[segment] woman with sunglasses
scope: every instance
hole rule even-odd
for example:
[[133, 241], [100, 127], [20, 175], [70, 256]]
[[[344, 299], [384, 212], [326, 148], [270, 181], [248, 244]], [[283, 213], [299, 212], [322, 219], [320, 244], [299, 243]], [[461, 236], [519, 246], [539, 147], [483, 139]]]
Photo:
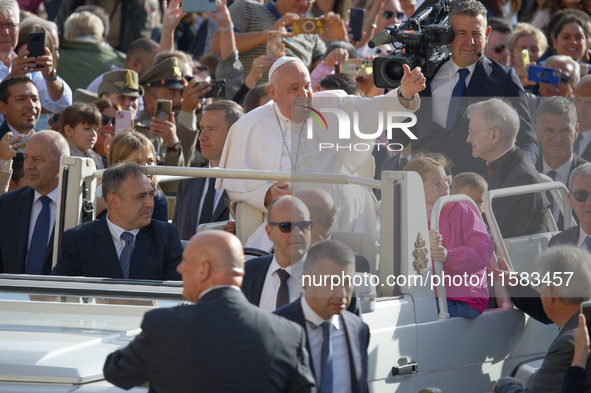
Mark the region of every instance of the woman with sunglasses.
[[97, 107], [101, 114], [102, 124], [98, 131], [97, 141], [94, 147], [94, 151], [101, 156], [104, 166], [107, 167], [107, 156], [108, 148], [111, 139], [114, 135], [114, 131], [116, 111], [122, 109], [119, 105], [107, 99], [100, 99], [93, 102], [93, 104]]
[[59, 117], [58, 130], [67, 140], [70, 148], [70, 155], [72, 156], [92, 158], [96, 165], [97, 169], [103, 169], [104, 165], [100, 156], [92, 150], [97, 140], [97, 131], [101, 126], [101, 115], [97, 107], [91, 104], [76, 102], [69, 107], [63, 110]]
[[[448, 311], [451, 317], [458, 316], [469, 318], [475, 318], [483, 312], [488, 302], [488, 289], [486, 277], [486, 267], [491, 258], [493, 250], [493, 244], [482, 220], [478, 212], [467, 204], [459, 202], [447, 204], [442, 210], [439, 221], [439, 231], [432, 229], [429, 233], [432, 259], [443, 263], [443, 272], [433, 272], [443, 279], [443, 274], [450, 276], [452, 285], [449, 285], [449, 280], [444, 280], [447, 298]], [[440, 197], [449, 195], [452, 178], [444, 171], [452, 164], [445, 156], [439, 153], [414, 153], [410, 162], [405, 166], [404, 171], [417, 171], [423, 180], [428, 222], [430, 223], [432, 209], [435, 203]]]

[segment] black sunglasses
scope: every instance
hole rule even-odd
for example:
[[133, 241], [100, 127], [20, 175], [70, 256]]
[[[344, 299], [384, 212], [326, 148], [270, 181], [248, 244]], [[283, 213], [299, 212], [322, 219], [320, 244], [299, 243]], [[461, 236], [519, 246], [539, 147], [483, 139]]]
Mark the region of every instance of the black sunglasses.
[[[392, 18], [394, 16], [394, 12], [392, 11], [384, 11], [383, 14], [384, 19], [388, 20]], [[403, 12], [397, 12], [396, 15], [397, 19], [400, 20], [403, 18], [404, 14]]]
[[570, 82], [572, 78], [569, 76], [568, 76], [561, 74], [560, 77], [560, 82], [563, 83], [567, 84], [570, 83]]
[[499, 54], [507, 47], [503, 44], [499, 44], [501, 45], [498, 45], [494, 47], [493, 48], [494, 52], [498, 54]]
[[302, 232], [306, 232], [310, 230], [314, 221], [310, 220], [310, 221], [290, 222], [282, 222], [278, 223], [272, 222], [267, 223], [272, 227], [277, 226], [282, 233], [291, 233], [295, 225]]
[[578, 190], [572, 193], [570, 193], [574, 196], [575, 200], [581, 203], [587, 201], [588, 198], [591, 193], [587, 191], [583, 190]]
[[[111, 122], [115, 120], [115, 118], [114, 117], [110, 117], [106, 115], [103, 114], [101, 115], [102, 119], [102, 125], [105, 126], [109, 124], [109, 122]], [[113, 122], [112, 124], [114, 124]]]

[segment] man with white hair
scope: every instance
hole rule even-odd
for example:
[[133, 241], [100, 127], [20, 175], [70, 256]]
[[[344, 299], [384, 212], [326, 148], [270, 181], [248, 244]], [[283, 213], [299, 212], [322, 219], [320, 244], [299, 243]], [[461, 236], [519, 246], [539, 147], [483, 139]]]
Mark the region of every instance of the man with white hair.
[[[563, 381], [566, 370], [571, 364], [574, 352], [574, 330], [578, 325], [578, 317], [580, 313], [580, 304], [591, 299], [591, 255], [585, 250], [579, 249], [573, 246], [558, 246], [551, 248], [539, 255], [535, 264], [540, 267], [539, 275], [541, 281], [539, 294], [533, 287], [517, 285], [507, 288], [515, 304], [519, 309], [544, 323], [553, 323], [560, 329], [557, 336], [550, 346], [541, 366], [532, 379], [530, 386], [524, 387], [518, 382], [512, 378], [501, 378], [493, 388], [493, 392], [500, 393], [521, 393], [530, 392], [559, 393], [563, 392]], [[591, 373], [587, 372], [586, 392], [591, 384]], [[510, 277], [505, 275], [506, 280]]]
[[[383, 96], [364, 98], [348, 96], [341, 90], [317, 92], [313, 94], [308, 70], [301, 60], [291, 57], [282, 57], [275, 62], [269, 71], [270, 83], [267, 89], [273, 101], [248, 113], [231, 127], [220, 162], [220, 167], [236, 169], [248, 169], [306, 173], [329, 173], [343, 175], [356, 175], [371, 157], [376, 135], [386, 128], [382, 116], [390, 112], [394, 112], [386, 121], [397, 123], [394, 127], [413, 123], [412, 112], [419, 107], [419, 99], [417, 93], [425, 87], [425, 79], [418, 67], [412, 71], [405, 65], [405, 73], [400, 87]], [[341, 231], [356, 231], [375, 235], [380, 232], [374, 201], [368, 190], [359, 186], [332, 184], [317, 184], [333, 195], [339, 218], [336, 228]], [[236, 202], [246, 202], [264, 212], [271, 201], [278, 196], [290, 194], [293, 188], [306, 188], [304, 184], [279, 183], [261, 180], [223, 179], [218, 181], [217, 186], [226, 189], [231, 199]], [[350, 121], [339, 130], [342, 116], [352, 116], [355, 132], [349, 128]], [[324, 119], [325, 123], [305, 121], [312, 112]], [[338, 139], [344, 133], [351, 135], [345, 139]], [[373, 134], [359, 135], [359, 131]]]
[[53, 251], [54, 226], [58, 199], [59, 166], [61, 157], [70, 155], [68, 143], [59, 132], [46, 130], [32, 135], [27, 142], [24, 154], [24, 171], [28, 186], [3, 194], [0, 198], [0, 273], [50, 274], [51, 266], [51, 259]]
[[556, 85], [541, 83], [539, 88], [540, 96], [544, 98], [555, 96], [561, 96], [566, 98], [570, 98], [574, 97], [574, 90], [580, 80], [580, 68], [578, 63], [569, 56], [561, 55], [555, 55], [546, 59], [544, 66], [561, 70], [560, 82]]
[[[17, 0], [0, 0], [0, 80], [19, 75], [27, 75], [37, 87], [42, 107], [52, 113], [58, 113], [72, 104], [72, 92], [69, 86], [58, 76], [50, 50], [46, 47], [44, 56], [34, 57], [28, 57], [28, 50], [17, 56], [14, 50], [17, 44], [19, 33], [20, 12]], [[43, 67], [35, 69], [36, 66]]]
[[[485, 160], [488, 170], [486, 177], [489, 190], [529, 184], [535, 184], [541, 182], [540, 174], [536, 170], [525, 158], [523, 152], [515, 143], [520, 123], [518, 114], [508, 103], [496, 98], [470, 105], [467, 109], [467, 115], [469, 119], [469, 128], [466, 142], [471, 145], [473, 157]], [[503, 238], [507, 238], [542, 232], [545, 228], [550, 204], [542, 193], [536, 193], [495, 199], [492, 204], [493, 211]]]

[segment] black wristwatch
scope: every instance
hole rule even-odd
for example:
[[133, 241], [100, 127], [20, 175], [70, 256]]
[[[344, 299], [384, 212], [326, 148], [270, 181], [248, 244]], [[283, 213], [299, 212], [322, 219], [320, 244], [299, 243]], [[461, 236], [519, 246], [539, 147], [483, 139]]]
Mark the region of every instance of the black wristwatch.
[[167, 151], [170, 152], [178, 152], [181, 148], [181, 144], [179, 140], [173, 147], [168, 147], [167, 145]]

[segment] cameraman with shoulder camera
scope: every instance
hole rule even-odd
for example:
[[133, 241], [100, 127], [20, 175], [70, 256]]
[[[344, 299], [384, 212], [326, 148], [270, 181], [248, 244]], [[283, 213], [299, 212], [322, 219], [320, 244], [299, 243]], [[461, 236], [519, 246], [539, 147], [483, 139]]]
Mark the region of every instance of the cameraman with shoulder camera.
[[510, 97], [510, 104], [518, 112], [520, 119], [520, 126], [516, 141], [530, 163], [535, 164], [539, 153], [539, 149], [530, 117], [527, 98], [514, 69], [504, 66], [484, 56], [487, 39], [492, 29], [487, 26], [486, 9], [478, 0], [458, 0], [453, 3], [449, 12], [449, 21], [455, 35], [453, 40], [450, 44], [451, 58], [440, 66], [433, 76], [427, 79], [426, 88], [420, 93], [420, 97], [433, 97], [433, 100], [424, 100], [417, 114], [419, 121], [413, 131], [419, 139], [411, 143], [414, 151], [424, 150], [443, 153], [454, 162], [454, 173], [471, 171], [486, 176], [487, 170], [484, 160], [473, 157], [470, 145], [466, 141], [468, 134], [469, 123], [464, 113], [467, 105], [493, 97]]

